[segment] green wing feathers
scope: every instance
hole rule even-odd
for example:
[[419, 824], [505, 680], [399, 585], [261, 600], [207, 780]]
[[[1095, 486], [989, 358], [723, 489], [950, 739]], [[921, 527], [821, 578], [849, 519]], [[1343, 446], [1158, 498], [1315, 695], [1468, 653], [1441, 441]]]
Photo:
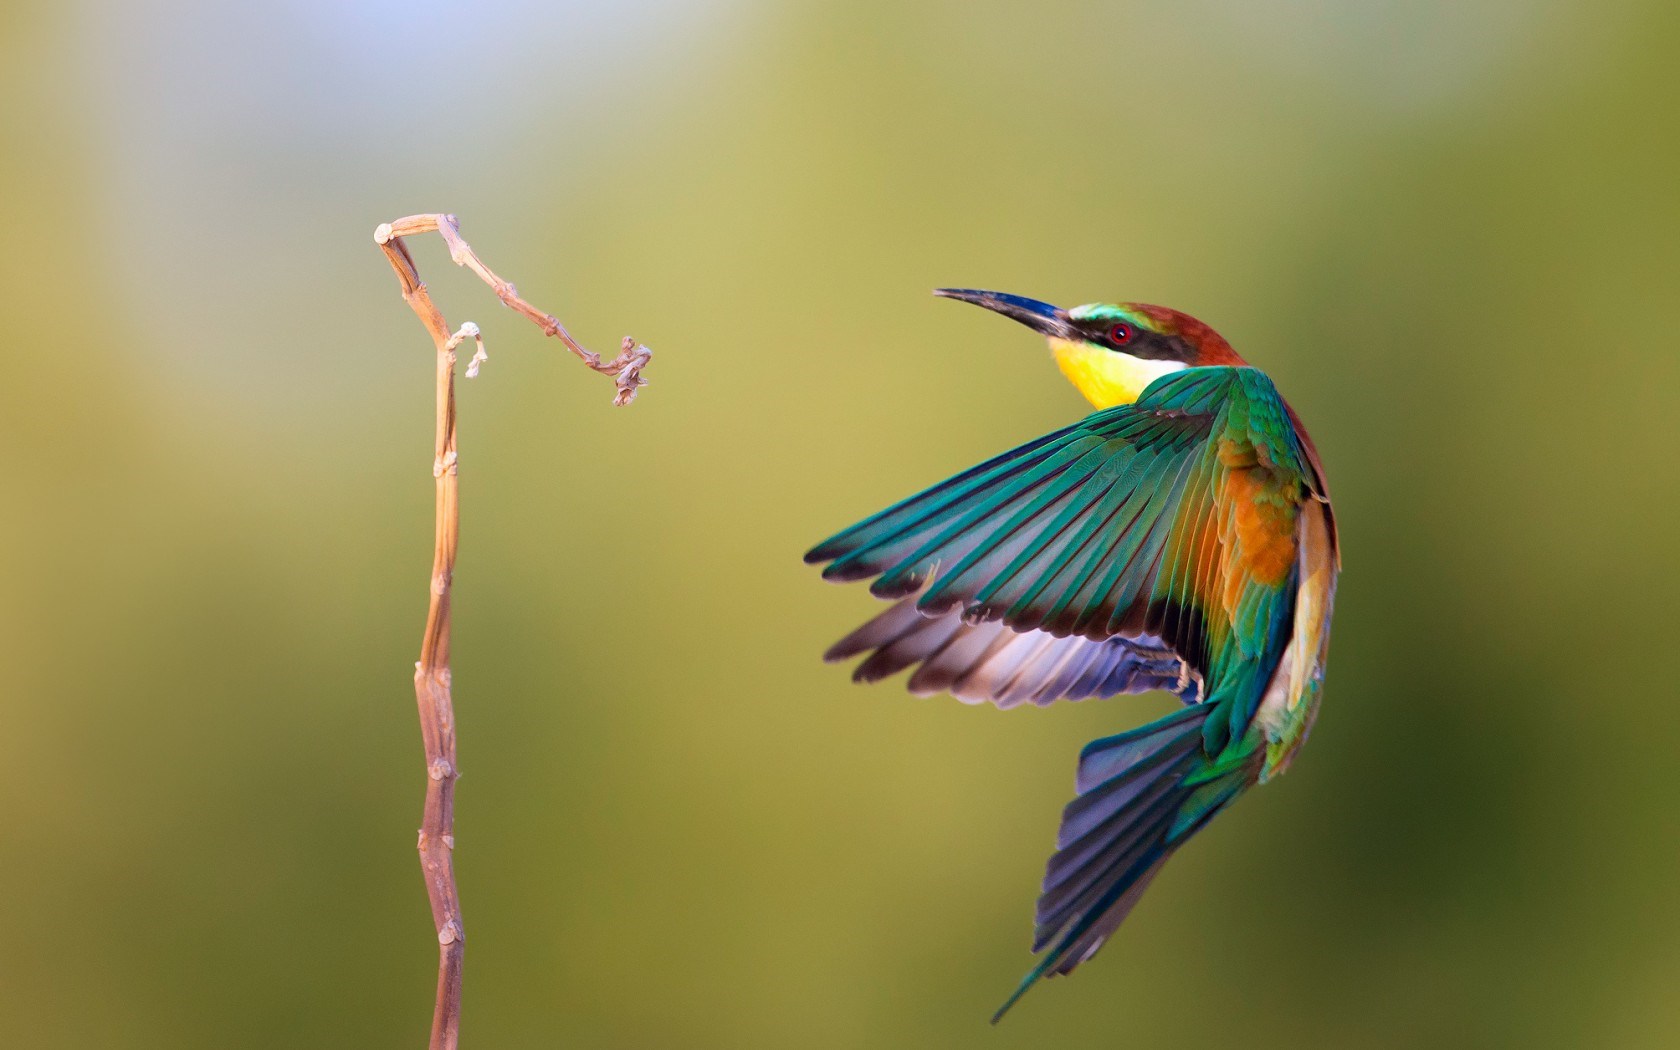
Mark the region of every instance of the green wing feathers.
[[[1251, 368], [1189, 369], [1156, 382], [1137, 403], [1106, 410], [981, 465], [912, 497], [816, 546], [806, 560], [827, 563], [824, 578], [841, 581], [874, 578], [873, 593], [891, 599], [919, 593], [917, 609], [930, 618], [957, 611], [969, 623], [1000, 621], [1016, 631], [1042, 630], [1055, 637], [1159, 639], [1201, 677], [1232, 664], [1264, 660], [1274, 626], [1288, 614], [1294, 506], [1300, 499], [1304, 474], [1301, 448], [1269, 378]], [[1263, 501], [1258, 511], [1235, 504]]]

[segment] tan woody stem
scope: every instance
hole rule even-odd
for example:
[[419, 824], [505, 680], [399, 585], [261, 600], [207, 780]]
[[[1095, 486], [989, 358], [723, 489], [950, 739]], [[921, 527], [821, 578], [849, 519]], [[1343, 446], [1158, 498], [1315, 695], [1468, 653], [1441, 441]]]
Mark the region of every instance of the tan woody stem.
[[576, 342], [558, 320], [520, 299], [511, 285], [485, 266], [461, 237], [455, 217], [446, 213], [409, 216], [376, 228], [375, 239], [398, 276], [403, 297], [432, 337], [436, 351], [435, 439], [433, 469], [435, 481], [435, 541], [427, 619], [414, 681], [427, 767], [427, 789], [417, 845], [439, 945], [439, 969], [430, 1043], [431, 1050], [454, 1050], [458, 1046], [464, 935], [452, 856], [454, 845], [454, 786], [459, 775], [450, 668], [451, 589], [458, 546], [459, 514], [455, 371], [457, 347], [469, 337], [477, 344], [467, 375], [474, 375], [486, 356], [477, 326], [467, 323], [454, 334], [431, 299], [402, 237], [435, 231], [443, 237], [454, 262], [471, 270], [491, 286], [500, 300], [557, 338], [590, 368], [614, 379], [616, 405], [628, 405], [645, 382], [641, 375], [652, 352], [626, 336], [619, 355], [606, 363]]

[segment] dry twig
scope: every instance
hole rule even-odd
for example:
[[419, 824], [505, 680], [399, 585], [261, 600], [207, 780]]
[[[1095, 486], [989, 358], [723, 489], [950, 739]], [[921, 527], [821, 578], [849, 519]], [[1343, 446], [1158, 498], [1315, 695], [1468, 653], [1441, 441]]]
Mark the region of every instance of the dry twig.
[[454, 390], [456, 350], [469, 337], [477, 346], [466, 373], [473, 377], [486, 357], [479, 327], [469, 321], [453, 334], [421, 281], [403, 236], [439, 232], [449, 249], [451, 260], [477, 274], [494, 290], [501, 301], [557, 338], [592, 370], [612, 377], [616, 389], [614, 405], [628, 405], [645, 382], [641, 374], [652, 352], [627, 336], [617, 357], [605, 362], [579, 344], [556, 319], [519, 298], [513, 286], [487, 268], [460, 235], [456, 218], [448, 213], [408, 216], [376, 228], [375, 239], [398, 276], [403, 297], [430, 334], [436, 346], [435, 543], [428, 615], [414, 681], [427, 764], [428, 781], [418, 848], [440, 948], [438, 981], [430, 1045], [433, 1050], [453, 1050], [457, 1047], [464, 935], [452, 860], [454, 783], [459, 775], [450, 673], [450, 594], [458, 544], [457, 423]]

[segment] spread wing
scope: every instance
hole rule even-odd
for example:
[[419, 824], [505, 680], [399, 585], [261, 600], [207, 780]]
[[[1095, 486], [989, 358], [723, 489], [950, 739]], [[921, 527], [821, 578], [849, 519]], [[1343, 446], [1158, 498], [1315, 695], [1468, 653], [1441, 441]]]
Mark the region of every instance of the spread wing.
[[[1229, 679], [1242, 698], [1229, 723], [1244, 726], [1287, 637], [1295, 567], [1295, 526], [1301, 500], [1318, 482], [1285, 405], [1266, 375], [1248, 367], [1186, 369], [1155, 382], [1136, 403], [1108, 409], [966, 471], [836, 535], [805, 555], [832, 581], [871, 579], [874, 595], [907, 600], [838, 645], [836, 653], [874, 651], [861, 670], [869, 678], [920, 662], [912, 687], [965, 689], [973, 697], [1005, 703], [1156, 688], [1171, 661], [1173, 684]], [[927, 621], [919, 624], [906, 618], [910, 608]]]

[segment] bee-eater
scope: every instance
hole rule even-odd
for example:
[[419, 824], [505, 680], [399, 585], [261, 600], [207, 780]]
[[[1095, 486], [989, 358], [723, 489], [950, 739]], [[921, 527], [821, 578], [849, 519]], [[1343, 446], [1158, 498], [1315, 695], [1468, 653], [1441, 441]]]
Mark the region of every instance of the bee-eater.
[[1058, 308], [1033, 299], [989, 291], [944, 288], [935, 293], [994, 310], [1045, 335], [1060, 370], [1098, 410], [1083, 420], [982, 463], [841, 532], [805, 555], [831, 581], [873, 579], [872, 594], [896, 603], [829, 649], [829, 661], [866, 654], [853, 679], [870, 682], [914, 666], [907, 688], [918, 696], [947, 691], [963, 701], [1009, 707], [1164, 689], [1186, 705], [1159, 721], [1087, 744], [1078, 758], [1075, 799], [1065, 809], [1038, 903], [1034, 952], [1045, 953], [993, 1018], [994, 1023], [1042, 976], [1068, 974], [1110, 938], [1171, 854], [1246, 790], [1283, 772], [1309, 733], [1319, 705], [1340, 556], [1335, 524], [1320, 458], [1300, 421], [1267, 375], [1246, 363], [1212, 328], [1176, 310], [1135, 303]]

